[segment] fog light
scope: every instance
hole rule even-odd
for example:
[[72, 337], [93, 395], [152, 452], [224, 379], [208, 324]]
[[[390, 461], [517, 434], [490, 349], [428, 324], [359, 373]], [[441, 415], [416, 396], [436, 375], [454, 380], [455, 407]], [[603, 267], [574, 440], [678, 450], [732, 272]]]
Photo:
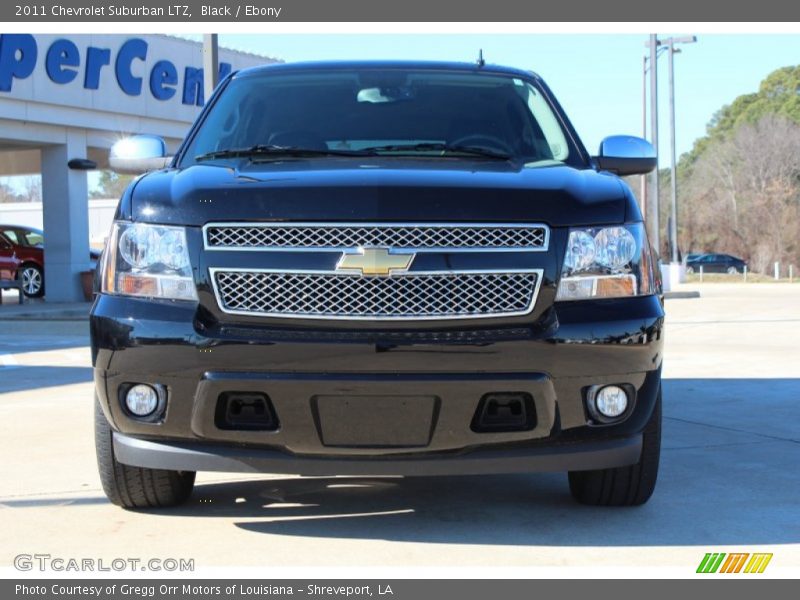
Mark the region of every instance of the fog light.
[[137, 384], [130, 388], [127, 393], [125, 399], [128, 410], [134, 415], [140, 417], [144, 417], [150, 415], [156, 410], [159, 400], [158, 394], [154, 388], [148, 385], [142, 384]]
[[626, 391], [620, 387], [613, 385], [602, 387], [597, 393], [595, 399], [595, 405], [599, 414], [607, 418], [614, 418], [618, 417], [624, 413], [628, 406], [628, 397]]

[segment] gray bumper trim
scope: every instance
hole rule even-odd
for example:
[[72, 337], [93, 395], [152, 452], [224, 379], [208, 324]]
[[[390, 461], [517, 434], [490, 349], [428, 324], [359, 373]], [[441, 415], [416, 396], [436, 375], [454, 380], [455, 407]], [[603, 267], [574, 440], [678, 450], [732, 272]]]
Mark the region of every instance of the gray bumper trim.
[[589, 470], [624, 466], [637, 463], [641, 454], [642, 436], [638, 435], [627, 438], [569, 444], [556, 446], [495, 450], [481, 449], [458, 455], [427, 454], [416, 458], [401, 458], [371, 459], [344, 457], [299, 457], [268, 449], [233, 447], [199, 443], [157, 442], [135, 438], [115, 432], [113, 436], [114, 453], [118, 461], [128, 465], [149, 468], [188, 471], [253, 472], [318, 476], [341, 475], [466, 475], [579, 470]]

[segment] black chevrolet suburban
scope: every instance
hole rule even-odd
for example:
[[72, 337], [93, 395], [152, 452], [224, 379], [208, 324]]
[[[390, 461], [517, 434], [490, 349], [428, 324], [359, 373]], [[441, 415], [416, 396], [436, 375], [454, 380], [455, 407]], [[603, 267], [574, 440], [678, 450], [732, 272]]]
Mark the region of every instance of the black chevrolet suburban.
[[588, 154], [556, 99], [537, 74], [479, 63], [338, 62], [271, 65], [233, 73], [221, 83], [172, 157], [162, 139], [147, 134], [124, 139], [113, 146], [109, 163], [120, 172], [143, 172], [122, 195], [97, 279], [98, 293], [90, 314], [96, 398], [95, 434], [102, 487], [111, 501], [128, 509], [175, 505], [189, 498], [197, 471], [259, 472], [310, 475], [472, 475], [565, 470], [574, 499], [592, 505], [636, 505], [648, 501], [656, 483], [660, 448], [663, 303], [654, 258], [635, 197], [620, 176], [648, 172], [657, 164], [652, 146], [629, 135], [605, 138], [596, 157]]

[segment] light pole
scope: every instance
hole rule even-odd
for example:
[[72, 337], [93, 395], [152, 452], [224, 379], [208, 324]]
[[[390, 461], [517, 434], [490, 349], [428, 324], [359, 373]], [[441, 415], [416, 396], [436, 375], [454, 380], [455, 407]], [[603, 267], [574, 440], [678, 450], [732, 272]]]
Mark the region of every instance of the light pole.
[[[651, 126], [651, 142], [658, 154], [658, 122], [657, 63], [658, 41], [656, 34], [651, 34], [649, 40], [650, 84]], [[651, 175], [649, 198], [646, 219], [648, 227], [648, 232], [651, 243], [660, 254], [659, 198], [658, 165], [655, 170]]]
[[[644, 53], [642, 64], [642, 138], [647, 139], [647, 118], [648, 114], [647, 103], [647, 80], [649, 56]], [[648, 197], [648, 175], [641, 175], [640, 180], [640, 207], [642, 214], [646, 217], [647, 213]], [[657, 56], [660, 57], [665, 48], [658, 47]], [[645, 46], [648, 47], [650, 43], [646, 43]]]
[[[642, 138], [647, 139], [647, 78], [648, 66], [647, 68], [648, 59], [648, 55], [643, 55], [642, 70]], [[647, 209], [647, 175], [643, 174], [640, 178], [640, 207], [642, 215], [646, 215]]]
[[674, 76], [674, 54], [681, 51], [674, 46], [678, 44], [695, 43], [697, 40], [696, 36], [686, 36], [682, 37], [670, 37], [659, 42], [668, 49], [669, 59], [669, 97], [670, 119], [670, 141], [671, 163], [671, 205], [669, 235], [669, 240], [672, 263], [679, 263], [677, 232], [677, 188], [676, 165], [676, 144], [675, 121]]
[[204, 81], [204, 99], [206, 103], [219, 82], [219, 61], [218, 38], [218, 34], [203, 34], [203, 59]]

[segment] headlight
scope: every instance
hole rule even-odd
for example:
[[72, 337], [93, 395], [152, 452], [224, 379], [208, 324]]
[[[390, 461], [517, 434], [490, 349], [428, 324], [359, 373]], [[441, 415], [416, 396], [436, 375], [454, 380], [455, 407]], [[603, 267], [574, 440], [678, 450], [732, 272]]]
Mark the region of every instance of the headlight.
[[185, 229], [181, 227], [114, 222], [103, 264], [102, 289], [103, 293], [153, 298], [197, 301], [197, 296], [186, 241]]
[[576, 300], [594, 298], [605, 298], [644, 295], [652, 293], [654, 286], [650, 250], [642, 223], [609, 227], [583, 228], [570, 230], [561, 278], [559, 283], [556, 300]]

